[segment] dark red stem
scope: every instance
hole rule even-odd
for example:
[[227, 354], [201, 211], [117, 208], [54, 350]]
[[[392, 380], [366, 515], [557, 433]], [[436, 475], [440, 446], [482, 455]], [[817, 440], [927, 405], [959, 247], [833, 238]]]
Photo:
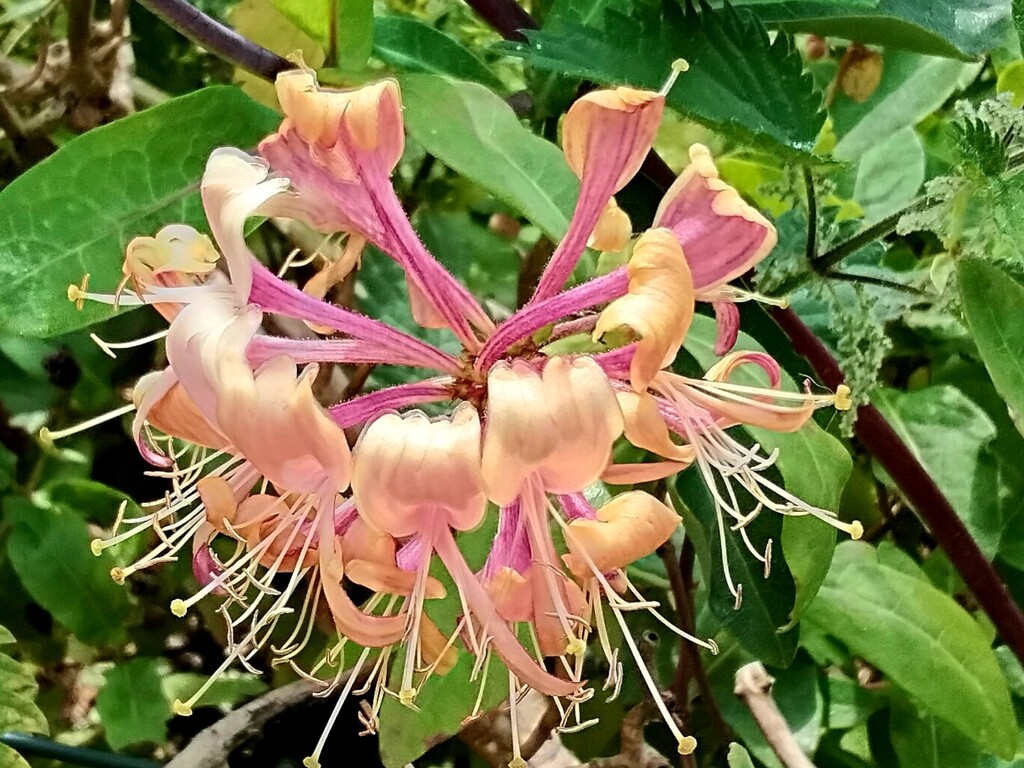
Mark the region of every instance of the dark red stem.
[[[995, 626], [999, 634], [1020, 660], [1024, 661], [1024, 615], [990, 562], [985, 556], [932, 478], [881, 414], [874, 406], [866, 405], [858, 409], [855, 434], [864, 447], [885, 469], [928, 527]], [[770, 313], [793, 344], [794, 350], [808, 360], [823, 384], [834, 390], [845, 380], [838, 364], [824, 345], [792, 310], [775, 308]]]

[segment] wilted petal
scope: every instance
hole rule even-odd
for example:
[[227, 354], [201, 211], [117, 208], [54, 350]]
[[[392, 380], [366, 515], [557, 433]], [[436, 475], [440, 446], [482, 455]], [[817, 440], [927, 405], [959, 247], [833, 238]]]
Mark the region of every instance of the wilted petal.
[[663, 198], [654, 220], [654, 227], [667, 227], [674, 232], [683, 248], [693, 279], [693, 286], [698, 292], [715, 287], [743, 274], [767, 255], [777, 243], [777, 235], [774, 227], [763, 215], [743, 200], [735, 189], [722, 181], [708, 149], [699, 143], [690, 147], [690, 164], [683, 171]]
[[639, 339], [630, 367], [630, 382], [637, 391], [644, 391], [658, 371], [673, 360], [682, 344], [692, 320], [694, 309], [693, 287], [687, 262], [676, 238], [669, 229], [660, 228], [647, 231], [637, 241], [628, 265], [629, 292], [609, 304], [601, 314], [593, 333], [593, 339], [598, 340], [607, 332], [626, 325]]
[[617, 496], [597, 511], [597, 520], [576, 520], [569, 523], [566, 542], [570, 552], [562, 558], [571, 572], [580, 579], [593, 578], [595, 569], [601, 573], [620, 569], [651, 553], [665, 542], [680, 524], [679, 515], [649, 494], [639, 491], [630, 491]]
[[613, 390], [604, 373], [592, 359], [581, 357], [570, 361], [562, 356], [548, 359], [541, 374], [525, 362], [499, 363], [493, 367], [488, 378], [487, 432], [484, 440], [482, 470], [488, 497], [500, 505], [509, 504], [518, 496], [526, 480], [536, 473], [547, 490], [556, 493], [577, 492], [596, 480], [608, 462], [613, 441], [621, 434], [623, 423]]

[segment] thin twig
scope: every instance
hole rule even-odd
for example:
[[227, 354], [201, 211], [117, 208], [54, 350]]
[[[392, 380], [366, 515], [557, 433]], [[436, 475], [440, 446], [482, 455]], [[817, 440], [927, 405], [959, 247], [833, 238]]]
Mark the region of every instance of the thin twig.
[[918, 286], [911, 285], [879, 277], [832, 271], [830, 271], [826, 273], [827, 278], [843, 281], [877, 286], [897, 291], [909, 293], [924, 297], [929, 295], [928, 291]]
[[770, 746], [785, 768], [816, 768], [800, 748], [783, 716], [778, 709], [771, 695], [771, 690], [774, 680], [767, 672], [761, 663], [756, 661], [745, 665], [736, 672], [734, 693], [745, 703]]
[[534, 18], [513, 0], [466, 0], [467, 4], [493, 28], [501, 34], [505, 39], [524, 43], [526, 39], [521, 30], [528, 29], [537, 29], [538, 25]]
[[893, 233], [902, 217], [910, 213], [919, 211], [927, 207], [931, 202], [931, 196], [923, 195], [909, 205], [861, 231], [849, 239], [838, 244], [819, 256], [813, 256], [810, 260], [811, 268], [823, 275], [844, 259], [866, 246]]
[[230, 754], [239, 746], [260, 733], [266, 724], [277, 716], [312, 698], [315, 689], [308, 681], [300, 680], [280, 688], [273, 690], [236, 710], [202, 731], [174, 758], [164, 768], [221, 768], [227, 765]]
[[269, 81], [273, 81], [278, 73], [295, 67], [289, 61], [253, 42], [203, 13], [184, 0], [138, 0], [142, 5], [189, 39], [225, 59]]

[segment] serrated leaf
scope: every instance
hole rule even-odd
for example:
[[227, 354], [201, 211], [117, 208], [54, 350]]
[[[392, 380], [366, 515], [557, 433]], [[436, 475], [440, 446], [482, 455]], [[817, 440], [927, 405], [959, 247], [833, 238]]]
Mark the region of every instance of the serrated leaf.
[[502, 83], [480, 59], [460, 42], [414, 17], [396, 16], [380, 16], [375, 19], [373, 53], [379, 59], [403, 71], [429, 73], [478, 82], [494, 90], [502, 90]]
[[[930, 713], [986, 749], [1002, 757], [1013, 757], [1017, 742], [1017, 730], [1009, 693], [985, 632], [964, 609], [949, 596], [924, 581], [878, 564], [868, 544], [847, 542], [840, 545], [834, 564], [817, 598], [806, 611], [803, 619], [843, 642], [851, 651], [878, 669], [921, 710]], [[847, 557], [856, 550], [864, 553], [864, 557]]]
[[532, 133], [521, 124], [510, 107], [499, 97], [482, 85], [428, 74], [408, 74], [398, 77], [402, 87], [405, 122], [409, 134], [429, 152], [457, 172], [480, 185], [499, 199], [517, 209], [552, 238], [558, 239], [565, 233], [579, 188], [579, 181], [566, 164], [562, 153], [556, 146]]
[[870, 2], [852, 2], [832, 0], [737, 0], [737, 5], [748, 5], [766, 24], [792, 32], [807, 32], [920, 53], [969, 60], [986, 53], [1001, 42], [1006, 27], [1007, 3], [1003, 0], [958, 0], [954, 2], [933, 2], [929, 0], [874, 0]]
[[954, 387], [944, 385], [928, 387], [907, 393], [882, 388], [872, 394], [872, 401], [922, 465], [928, 471], [987, 557], [993, 558], [998, 548], [1003, 523], [997, 495], [997, 463], [988, 446], [996, 436], [995, 426], [982, 409]]
[[18, 178], [0, 192], [0, 282], [5, 286], [5, 299], [0, 306], [0, 328], [20, 334], [49, 336], [89, 325], [113, 314], [108, 306], [88, 305], [80, 313], [65, 297], [66, 288], [89, 272], [94, 289], [112, 291], [119, 281], [125, 244], [136, 235], [151, 235], [166, 223], [184, 222], [205, 230], [197, 186], [210, 151], [221, 145], [250, 147], [277, 125], [278, 117], [234, 88], [216, 85], [173, 100], [81, 135]]
[[1006, 145], [1001, 137], [996, 135], [986, 123], [980, 119], [966, 119], [953, 125], [953, 133], [960, 162], [987, 176], [996, 176], [1006, 169], [1009, 157]]
[[161, 677], [164, 663], [161, 659], [143, 657], [119, 664], [105, 674], [105, 682], [96, 699], [96, 709], [103, 724], [107, 742], [116, 750], [141, 742], [162, 743], [166, 737], [166, 721], [171, 717], [171, 709], [161, 691]]
[[[768, 454], [777, 448], [779, 453], [776, 465], [783, 478], [787, 490], [810, 504], [833, 511], [838, 510], [843, 489], [852, 471], [852, 460], [843, 445], [811, 420], [796, 433], [778, 433], [762, 429], [746, 428]], [[796, 586], [796, 596], [792, 618], [798, 618], [815, 593], [827, 573], [836, 537], [835, 529], [823, 522], [808, 518], [785, 518], [782, 527], [782, 553], [792, 573]], [[706, 369], [718, 359], [714, 354], [715, 322], [710, 318], [696, 315], [683, 347]], [[741, 332], [735, 349], [764, 351], [763, 347], [753, 338]], [[742, 369], [736, 372], [733, 381], [763, 387], [763, 382]], [[781, 386], [791, 391], [797, 388], [796, 383], [783, 371]]]
[[107, 552], [96, 558], [90, 552], [90, 537], [84, 521], [72, 513], [37, 507], [25, 500], [11, 497], [5, 500], [4, 513], [13, 528], [7, 546], [8, 556], [24, 587], [36, 602], [83, 642], [96, 645], [115, 643], [123, 639], [132, 605], [126, 589], [114, 583], [108, 574], [115, 563]]
[[537, 68], [574, 75], [605, 84], [625, 84], [657, 90], [664, 83], [674, 59], [683, 58], [691, 65], [669, 92], [666, 103], [682, 114], [752, 145], [796, 159], [808, 158], [823, 122], [820, 94], [815, 91], [811, 77], [804, 73], [802, 60], [784, 34], [772, 40], [755, 16], [727, 5], [719, 12], [702, 3], [700, 13], [689, 2], [684, 11], [667, 2], [663, 17], [637, 4], [630, 16], [618, 8], [607, 10], [598, 26], [586, 26], [576, 21], [560, 21], [554, 29], [526, 32], [529, 41], [508, 48]]
[[883, 56], [883, 71], [881, 83], [866, 101], [858, 103], [842, 95], [837, 95], [829, 110], [838, 141], [832, 153], [838, 160], [855, 161], [866, 151], [901, 129], [914, 125], [941, 106], [960, 87], [960, 83], [980, 71], [984, 63], [970, 63], [897, 51], [884, 51]]
[[[49, 733], [49, 728], [45, 717], [34, 701], [38, 686], [33, 676], [24, 666], [8, 655], [0, 653], [0, 732]], [[27, 762], [10, 747], [0, 743], [0, 768], [27, 768]], [[8, 630], [0, 625], [0, 646], [14, 642], [15, 638]]]

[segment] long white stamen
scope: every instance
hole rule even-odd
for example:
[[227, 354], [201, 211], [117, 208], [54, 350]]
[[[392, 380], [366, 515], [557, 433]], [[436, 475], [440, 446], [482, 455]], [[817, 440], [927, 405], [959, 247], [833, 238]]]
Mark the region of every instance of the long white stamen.
[[165, 329], [144, 337], [130, 341], [124, 342], [107, 342], [94, 333], [90, 333], [90, 337], [95, 344], [106, 354], [115, 360], [117, 356], [113, 350], [135, 348], [162, 339], [168, 335], [170, 329]]
[[45, 445], [53, 445], [54, 441], [76, 434], [134, 411], [136, 406], [132, 404], [127, 404], [73, 426], [61, 430], [53, 431], [46, 427], [41, 428], [39, 432], [39, 438]]

